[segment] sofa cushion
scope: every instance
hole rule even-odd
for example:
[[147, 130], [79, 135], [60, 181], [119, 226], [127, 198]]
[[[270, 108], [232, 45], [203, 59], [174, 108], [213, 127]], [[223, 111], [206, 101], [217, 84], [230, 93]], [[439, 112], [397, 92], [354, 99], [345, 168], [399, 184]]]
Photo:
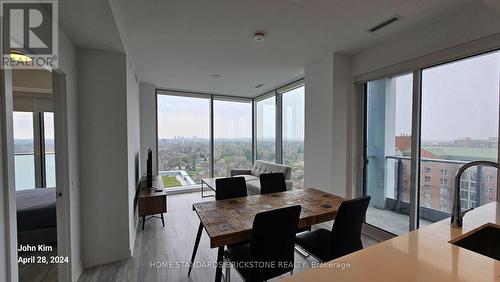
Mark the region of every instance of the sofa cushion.
[[285, 175], [285, 179], [290, 180], [291, 176], [291, 167], [274, 163], [257, 160], [254, 164], [251, 170], [251, 174], [258, 177], [263, 173], [282, 173]]
[[246, 182], [255, 180], [259, 180], [259, 178], [255, 176], [251, 175], [237, 175], [240, 177], [244, 177]]
[[260, 184], [260, 180], [258, 179], [256, 180], [254, 180], [246, 182], [246, 184], [247, 190], [249, 195], [253, 195], [260, 194], [261, 192]]

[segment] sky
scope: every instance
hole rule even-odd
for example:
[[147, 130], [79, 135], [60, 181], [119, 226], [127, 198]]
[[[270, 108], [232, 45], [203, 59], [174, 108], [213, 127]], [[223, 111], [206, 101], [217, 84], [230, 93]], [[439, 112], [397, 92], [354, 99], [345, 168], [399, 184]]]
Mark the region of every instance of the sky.
[[[423, 141], [450, 141], [465, 137], [470, 137], [474, 139], [485, 139], [498, 136], [498, 126], [500, 86], [500, 52], [496, 52], [422, 70], [422, 118], [421, 133]], [[396, 134], [411, 134], [411, 102], [412, 80], [411, 75], [396, 77]]]
[[33, 129], [33, 113], [29, 112], [14, 112], [13, 115], [13, 129], [14, 139], [33, 139], [34, 134]]
[[[187, 138], [209, 138], [209, 99], [174, 96], [158, 95], [158, 139], [169, 139], [181, 136]], [[219, 100], [214, 100], [214, 138], [252, 138], [252, 105], [248, 102], [243, 102]], [[304, 140], [304, 86], [283, 94], [283, 134], [285, 139]], [[257, 102], [257, 111], [258, 123], [257, 132], [258, 138], [275, 138], [275, 97], [270, 98]]]

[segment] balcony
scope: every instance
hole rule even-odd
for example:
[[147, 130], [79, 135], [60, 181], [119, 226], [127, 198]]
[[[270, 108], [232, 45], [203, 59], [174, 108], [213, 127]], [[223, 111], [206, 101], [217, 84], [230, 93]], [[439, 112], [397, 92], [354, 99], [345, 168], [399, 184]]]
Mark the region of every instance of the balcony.
[[[367, 213], [366, 222], [397, 235], [406, 233], [409, 229], [410, 193], [410, 158], [401, 156], [386, 156], [385, 161], [386, 171], [384, 177], [386, 185], [372, 185], [377, 187], [368, 188], [368, 194], [372, 196], [372, 201]], [[420, 203], [419, 222], [421, 227], [449, 217], [451, 213], [456, 173], [460, 167], [468, 161], [423, 158], [420, 167], [420, 186], [419, 199]], [[497, 185], [496, 170], [492, 168], [479, 166], [468, 170], [461, 178], [461, 200], [463, 209], [474, 208], [496, 200], [496, 189]]]

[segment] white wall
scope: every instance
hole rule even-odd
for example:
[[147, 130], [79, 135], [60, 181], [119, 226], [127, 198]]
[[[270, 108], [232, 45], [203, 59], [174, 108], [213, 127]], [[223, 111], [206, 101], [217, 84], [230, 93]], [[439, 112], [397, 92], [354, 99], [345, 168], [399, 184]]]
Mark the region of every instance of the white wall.
[[156, 92], [154, 84], [144, 83], [140, 83], [140, 132], [141, 154], [143, 156], [141, 159], [141, 176], [145, 173], [147, 168], [146, 163], [147, 151], [150, 147], [153, 151], [153, 171], [156, 171], [157, 162], [156, 160], [157, 156], [156, 149], [157, 149], [156, 144], [157, 140], [156, 139], [157, 131], [156, 122], [157, 124], [156, 115]]
[[333, 153], [332, 149], [333, 139], [333, 123], [333, 55], [327, 55], [315, 59], [305, 64], [305, 133], [304, 156], [304, 187], [312, 187], [327, 191], [332, 191], [332, 179], [333, 164], [332, 159]]
[[127, 89], [127, 68], [126, 59], [124, 54], [87, 49], [78, 49], [77, 53], [78, 61], [78, 114], [80, 165], [81, 202], [82, 218], [83, 258], [84, 267], [88, 267], [127, 258], [131, 256], [129, 232], [129, 189], [128, 166]]
[[341, 54], [333, 54], [333, 105], [332, 124], [333, 128], [332, 149], [332, 181], [333, 193], [340, 196], [350, 196], [348, 187], [348, 174], [349, 160], [348, 155], [350, 142], [348, 138], [349, 134], [349, 97], [352, 88], [352, 84], [350, 74], [350, 64], [349, 57]]
[[348, 178], [348, 155], [349, 109], [348, 105], [350, 101], [349, 97], [352, 85], [350, 78], [349, 57], [341, 54], [328, 54], [313, 60], [305, 64], [305, 116], [304, 181], [304, 186], [318, 188], [342, 196], [348, 196], [347, 188]]
[[75, 46], [62, 30], [59, 30], [59, 69], [66, 74], [66, 99], [65, 103], [67, 119], [66, 122], [68, 171], [69, 193], [65, 196], [69, 198], [69, 205], [68, 210], [69, 212], [70, 224], [68, 232], [71, 239], [71, 244], [69, 253], [71, 262], [70, 269], [72, 277], [72, 281], [77, 281], [82, 271], [82, 247], [81, 226], [80, 191], [79, 168], [79, 147], [78, 124], [77, 95], [77, 59]]
[[135, 244], [138, 217], [136, 211], [135, 199], [139, 182], [141, 177], [141, 164], [140, 123], [140, 106], [139, 85], [136, 76], [135, 69], [131, 61], [127, 57], [127, 137], [128, 159], [128, 202], [127, 200], [129, 215], [129, 246], [131, 255], [133, 255], [133, 248]]

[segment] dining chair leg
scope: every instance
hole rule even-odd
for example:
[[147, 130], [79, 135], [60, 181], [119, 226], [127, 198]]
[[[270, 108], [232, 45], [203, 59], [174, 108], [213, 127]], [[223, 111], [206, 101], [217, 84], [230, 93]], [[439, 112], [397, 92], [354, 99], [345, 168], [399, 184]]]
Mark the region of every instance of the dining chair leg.
[[225, 269], [225, 282], [230, 282], [230, 277], [231, 265], [230, 261], [226, 260]]
[[190, 264], [188, 272], [188, 276], [189, 276], [192, 270], [192, 269], [197, 251], [199, 244], [203, 228], [203, 226], [201, 222], [200, 222], [195, 242]]
[[215, 282], [221, 282], [222, 274], [222, 264], [223, 260], [224, 246], [222, 246], [218, 248], [217, 263], [216, 273], [215, 278]]

